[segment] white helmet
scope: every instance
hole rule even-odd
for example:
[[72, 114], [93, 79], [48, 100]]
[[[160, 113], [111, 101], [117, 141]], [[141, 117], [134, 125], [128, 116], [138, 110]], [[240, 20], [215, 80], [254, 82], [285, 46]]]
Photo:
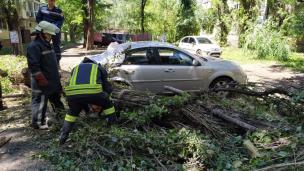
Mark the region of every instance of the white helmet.
[[56, 35], [56, 33], [59, 33], [60, 29], [55, 25], [49, 22], [45, 21], [41, 21], [35, 28], [35, 30], [40, 32], [47, 33], [52, 35]]

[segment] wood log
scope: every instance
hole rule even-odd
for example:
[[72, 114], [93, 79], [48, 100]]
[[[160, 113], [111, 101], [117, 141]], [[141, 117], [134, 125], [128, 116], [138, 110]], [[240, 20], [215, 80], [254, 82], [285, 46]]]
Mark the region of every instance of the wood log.
[[248, 130], [253, 131], [257, 130], [257, 128], [256, 127], [242, 121], [237, 119], [224, 114], [225, 112], [224, 110], [217, 108], [209, 110], [213, 113], [211, 114], [213, 114], [218, 117], [224, 120], [239, 126], [243, 128]]
[[164, 86], [165, 89], [170, 91], [178, 95], [182, 95], [180, 94], [185, 93], [185, 91], [179, 89], [169, 86]]

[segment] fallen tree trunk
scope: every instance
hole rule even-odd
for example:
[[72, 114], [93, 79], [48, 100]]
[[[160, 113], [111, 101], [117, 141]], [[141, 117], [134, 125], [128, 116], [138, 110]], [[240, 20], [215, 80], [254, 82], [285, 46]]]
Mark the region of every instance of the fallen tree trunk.
[[[215, 108], [211, 109], [204, 106], [204, 107], [214, 115], [224, 120], [234, 124], [245, 129], [250, 131], [254, 131], [258, 129], [257, 128], [240, 120], [237, 119], [224, 114], [225, 112], [224, 110], [217, 108]], [[173, 87], [169, 86], [164, 86], [165, 89], [173, 92], [180, 95], [180, 94], [185, 93], [185, 91], [177, 89]]]

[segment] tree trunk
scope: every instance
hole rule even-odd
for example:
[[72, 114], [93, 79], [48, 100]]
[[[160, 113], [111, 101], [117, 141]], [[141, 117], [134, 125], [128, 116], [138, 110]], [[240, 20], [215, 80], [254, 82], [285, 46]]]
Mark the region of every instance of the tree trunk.
[[144, 10], [146, 5], [147, 0], [141, 0], [141, 33], [144, 33], [145, 32], [144, 25], [145, 14]]
[[74, 43], [76, 42], [75, 29], [76, 31], [76, 25], [70, 25], [69, 29], [70, 37], [70, 41]]
[[83, 13], [84, 11], [83, 24], [83, 40], [84, 40], [83, 44], [83, 48], [86, 48], [87, 40], [88, 24], [88, 10], [87, 6], [88, 6], [87, 0], [82, 0], [83, 5], [82, 7]]
[[94, 35], [93, 23], [94, 21], [94, 1], [96, 0], [88, 0], [88, 15], [89, 13], [88, 18], [87, 38], [86, 45], [86, 50], [88, 50], [93, 49]]

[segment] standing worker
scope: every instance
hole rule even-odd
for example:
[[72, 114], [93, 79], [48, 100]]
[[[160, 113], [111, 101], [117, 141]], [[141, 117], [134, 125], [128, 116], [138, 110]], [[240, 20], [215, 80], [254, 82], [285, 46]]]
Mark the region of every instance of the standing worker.
[[[59, 111], [64, 110], [64, 106], [60, 99], [60, 96], [58, 96], [62, 90], [59, 74], [57, 61], [55, 53], [50, 43], [52, 35], [57, 35], [55, 34], [59, 32], [59, 28], [57, 26], [46, 21], [41, 21], [36, 27], [34, 33], [36, 37], [29, 45], [27, 49], [27, 57], [28, 67], [31, 73], [32, 102], [32, 121], [31, 126], [35, 129], [43, 129], [47, 128], [46, 121], [46, 116], [47, 103], [49, 99], [56, 112], [61, 112]], [[41, 126], [38, 125], [38, 120], [39, 114], [41, 117]]]
[[[46, 21], [56, 25], [59, 29], [61, 29], [64, 21], [64, 18], [62, 10], [55, 6], [55, 0], [48, 0], [48, 5], [40, 7], [40, 8], [38, 11], [36, 18], [37, 23], [39, 23], [42, 21]], [[61, 42], [61, 33], [59, 30], [59, 32], [52, 36], [52, 40], [54, 49], [56, 54], [58, 65], [60, 64], [59, 62], [61, 58], [61, 52], [60, 48]]]
[[87, 60], [77, 66], [73, 69], [69, 85], [65, 87], [65, 90], [69, 107], [70, 109], [70, 113], [65, 115], [65, 119], [60, 137], [60, 145], [64, 144], [68, 137], [68, 136], [72, 129], [78, 116], [82, 109], [85, 109], [89, 104], [91, 107], [93, 112], [101, 112], [104, 108], [103, 112], [106, 116], [107, 123], [112, 123], [116, 121], [116, 114], [114, 106], [110, 99], [110, 95], [112, 91], [111, 85], [108, 81], [108, 74], [106, 70], [100, 65], [93, 63], [89, 60]]

